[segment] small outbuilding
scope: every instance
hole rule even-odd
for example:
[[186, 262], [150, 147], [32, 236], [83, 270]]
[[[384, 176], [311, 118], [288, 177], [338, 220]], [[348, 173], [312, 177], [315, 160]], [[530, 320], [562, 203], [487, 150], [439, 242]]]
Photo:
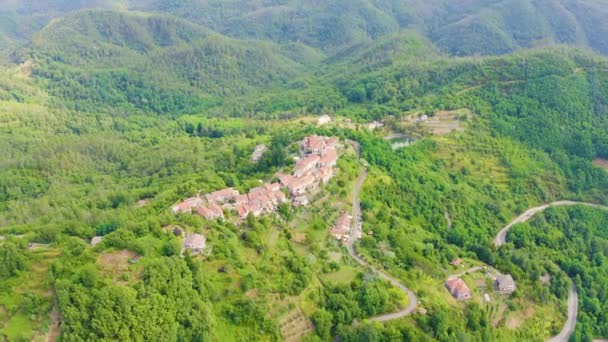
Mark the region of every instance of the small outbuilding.
[[449, 263], [453, 266], [456, 267], [460, 266], [463, 262], [463, 260], [459, 258], [457, 258], [453, 260]]
[[103, 238], [103, 236], [94, 236], [91, 240], [90, 244], [93, 246], [93, 247], [102, 242]]
[[319, 117], [317, 121], [317, 126], [321, 126], [329, 123], [333, 120], [332, 119], [329, 115], [323, 115]]
[[183, 250], [189, 250], [191, 255], [195, 255], [203, 253], [206, 246], [206, 239], [203, 235], [199, 234], [190, 234], [184, 238], [183, 245]]
[[251, 161], [254, 162], [258, 162], [262, 157], [264, 153], [267, 149], [266, 145], [262, 144], [260, 144], [255, 147], [251, 157]]
[[508, 275], [501, 275], [497, 276], [494, 282], [495, 287], [497, 292], [506, 293], [504, 294], [509, 294], [513, 293], [516, 289], [516, 285], [511, 275], [507, 274]]

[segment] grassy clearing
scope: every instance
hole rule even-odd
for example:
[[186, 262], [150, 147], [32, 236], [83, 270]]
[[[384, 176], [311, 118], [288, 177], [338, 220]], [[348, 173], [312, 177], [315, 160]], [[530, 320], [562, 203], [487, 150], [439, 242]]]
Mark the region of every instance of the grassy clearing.
[[340, 269], [334, 272], [323, 274], [319, 276], [321, 280], [325, 283], [342, 284], [348, 284], [353, 281], [360, 272], [360, 270], [354, 267], [345, 265], [340, 267]]
[[0, 331], [9, 341], [29, 340], [34, 337], [34, 331], [37, 326], [37, 322], [33, 321], [25, 313], [19, 312], [11, 317], [4, 327]]
[[124, 285], [131, 281], [135, 282], [141, 279], [141, 268], [131, 264], [131, 260], [137, 255], [135, 252], [124, 249], [122, 250], [106, 252], [100, 254], [97, 259], [97, 264], [105, 277], [112, 279], [115, 283]]
[[4, 290], [0, 294], [0, 321], [5, 323], [1, 325], [0, 334], [10, 341], [23, 340], [37, 340], [42, 338], [48, 328], [51, 319], [50, 314], [54, 298], [54, 294], [49, 277], [50, 265], [60, 256], [61, 250], [46, 247], [31, 250], [32, 265], [28, 271], [22, 273], [17, 277], [3, 283]]
[[299, 341], [305, 336], [312, 333], [314, 331], [314, 327], [311, 321], [306, 316], [301, 309], [297, 308], [288, 313], [283, 317], [279, 321], [279, 327], [284, 341], [292, 342]]

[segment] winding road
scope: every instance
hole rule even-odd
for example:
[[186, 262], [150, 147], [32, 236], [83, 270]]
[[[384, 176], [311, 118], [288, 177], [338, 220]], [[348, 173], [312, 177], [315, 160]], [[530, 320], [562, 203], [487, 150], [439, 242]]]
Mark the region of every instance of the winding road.
[[367, 176], [367, 170], [363, 170], [357, 179], [353, 193], [353, 209], [352, 213], [354, 225], [350, 240], [348, 240], [348, 252], [359, 265], [369, 268], [381, 278], [390, 282], [393, 286], [397, 287], [407, 294], [409, 301], [408, 306], [404, 309], [392, 313], [371, 317], [368, 319], [378, 322], [384, 322], [403, 317], [413, 313], [418, 305], [418, 299], [412, 290], [409, 289], [396, 279], [392, 277], [385, 272], [374, 267], [365, 262], [355, 250], [355, 241], [361, 239], [363, 226], [363, 221], [361, 217], [361, 202], [359, 198], [359, 194], [364, 181]]
[[494, 243], [497, 246], [502, 246], [506, 241], [506, 235], [513, 225], [526, 222], [536, 214], [545, 210], [550, 207], [561, 206], [572, 206], [579, 205], [608, 210], [608, 207], [596, 204], [583, 202], [578, 202], [565, 200], [563, 201], [557, 201], [529, 209], [511, 222], [500, 231], [495, 238]]
[[[363, 267], [369, 268], [381, 278], [387, 280], [394, 286], [402, 290], [408, 295], [409, 303], [407, 307], [394, 313], [384, 314], [368, 318], [373, 321], [384, 322], [401, 318], [413, 313], [416, 309], [418, 302], [416, 295], [412, 291], [399, 281], [386, 273], [366, 263], [363, 259], [356, 251], [354, 246], [356, 241], [362, 237], [362, 220], [360, 200], [360, 191], [367, 176], [367, 169], [364, 168], [358, 176], [353, 192], [352, 204], [353, 230], [347, 246], [349, 253], [354, 260]], [[563, 200], [553, 202], [529, 209], [503, 228], [499, 232], [495, 238], [494, 243], [498, 248], [506, 243], [506, 237], [510, 229], [516, 224], [526, 222], [536, 214], [545, 210], [550, 207], [561, 206], [572, 206], [579, 205], [607, 210], [608, 207], [592, 203]], [[567, 319], [561, 332], [557, 335], [549, 339], [548, 342], [566, 342], [575, 330], [577, 320], [578, 304], [578, 295], [575, 286], [571, 285], [569, 291]], [[360, 147], [357, 142], [351, 141], [358, 157], [360, 157]], [[450, 219], [448, 222], [451, 225]]]
[[407, 307], [394, 313], [384, 314], [368, 318], [373, 321], [384, 322], [401, 318], [414, 312], [418, 304], [418, 300], [415, 294], [408, 288], [396, 279], [384, 272], [366, 263], [356, 251], [354, 246], [355, 242], [361, 238], [362, 234], [362, 218], [359, 194], [363, 184], [367, 176], [367, 170], [363, 169], [358, 177], [353, 192], [352, 205], [353, 230], [348, 243], [348, 252], [355, 261], [362, 266], [370, 269], [381, 278], [387, 280], [394, 286], [406, 293], [409, 299], [409, 303]]
[[[508, 231], [516, 224], [526, 222], [536, 214], [545, 210], [550, 207], [561, 206], [572, 206], [579, 205], [606, 210], [608, 210], [608, 207], [596, 204], [583, 202], [578, 202], [565, 200], [563, 201], [557, 201], [529, 209], [515, 219], [501, 230], [499, 232], [494, 240], [494, 244], [499, 247], [505, 244]], [[575, 330], [577, 320], [578, 304], [578, 295], [575, 287], [572, 284], [569, 290], [567, 320], [561, 332], [557, 335], [549, 339], [548, 342], [566, 342]]]
[[548, 342], [567, 342], [570, 336], [574, 333], [577, 321], [578, 303], [578, 297], [575, 285], [574, 287], [572, 284], [569, 290], [568, 305], [568, 316], [566, 322], [564, 326], [559, 334], [549, 339]]

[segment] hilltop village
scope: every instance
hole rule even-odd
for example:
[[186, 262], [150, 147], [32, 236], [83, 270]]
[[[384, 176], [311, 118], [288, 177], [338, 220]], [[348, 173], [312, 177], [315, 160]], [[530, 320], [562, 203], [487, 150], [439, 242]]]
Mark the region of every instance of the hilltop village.
[[[268, 182], [250, 190], [246, 195], [232, 188], [227, 188], [189, 198], [173, 206], [171, 211], [175, 214], [186, 213], [195, 213], [208, 220], [224, 218], [225, 211], [230, 211], [235, 213], [239, 219], [244, 219], [251, 214], [256, 217], [265, 214], [274, 212], [280, 204], [290, 203], [295, 206], [304, 206], [308, 204], [310, 195], [327, 183], [335, 175], [335, 168], [339, 155], [340, 143], [338, 137], [328, 137], [312, 135], [303, 139], [300, 144], [300, 154], [296, 159], [296, 163], [292, 173], [277, 173], [275, 176], [279, 182]], [[253, 161], [258, 160], [265, 149], [265, 145], [257, 145], [252, 157]]]

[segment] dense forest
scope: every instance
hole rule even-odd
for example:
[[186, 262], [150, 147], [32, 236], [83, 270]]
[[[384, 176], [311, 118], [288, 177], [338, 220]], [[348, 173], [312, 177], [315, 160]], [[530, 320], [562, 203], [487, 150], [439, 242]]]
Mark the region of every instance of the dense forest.
[[[608, 172], [599, 166], [608, 159], [608, 68], [605, 15], [608, 7], [598, 1], [471, 1], [458, 6], [448, 1], [333, 1], [103, 1], [13, 1], [0, 5], [0, 241], [0, 339], [11, 340], [322, 341], [484, 341], [543, 340], [559, 333], [564, 323], [569, 285], [575, 284], [580, 298], [574, 341], [608, 338], [606, 211], [587, 207], [552, 208], [513, 228], [500, 249], [492, 243], [497, 232], [528, 208], [563, 199], [608, 205]], [[339, 137], [341, 147], [336, 175], [303, 207], [282, 205], [272, 214], [240, 220], [227, 210], [223, 219], [208, 221], [196, 215], [171, 213], [171, 206], [186, 198], [228, 187], [244, 193], [294, 168], [301, 139], [311, 134]], [[337, 218], [352, 211], [354, 182], [365, 170], [368, 174], [360, 194], [364, 233], [354, 248], [370, 267], [362, 267], [329, 232]], [[411, 299], [372, 269], [382, 269], [414, 292], [419, 305], [411, 315], [381, 323], [370, 318], [405, 308]], [[446, 278], [470, 268], [484, 269], [461, 276], [472, 288], [472, 300], [456, 301], [444, 287]], [[511, 296], [495, 294], [488, 273], [509, 273], [518, 288]], [[203, 255], [182, 254], [183, 234], [204, 234], [207, 243]], [[250, 156], [259, 143], [268, 147], [258, 162]], [[330, 115], [331, 123], [316, 125], [320, 115]], [[92, 247], [92, 237], [104, 237]], [[450, 265], [459, 258], [465, 265]]]
[[268, 40], [278, 43], [296, 43], [331, 54], [354, 45], [364, 44], [390, 33], [413, 28], [421, 32], [444, 51], [457, 56], [504, 54], [522, 48], [542, 47], [556, 43], [590, 47], [602, 54], [608, 54], [608, 44], [604, 38], [608, 33], [608, 27], [604, 19], [608, 13], [604, 2], [600, 0], [503, 0], [493, 1], [477, 0], [461, 3], [445, 0], [418, 1], [414, 0], [343, 0], [328, 2], [308, 0], [279, 0], [267, 1], [245, 0], [185, 0], [165, 1], [143, 0], [114, 0], [110, 1], [88, 0], [60, 0], [41, 3], [27, 0], [7, 1], [0, 10], [4, 19], [0, 27], [0, 47], [13, 46], [26, 39], [54, 18], [76, 10], [94, 8], [168, 13], [235, 38], [255, 40]]

